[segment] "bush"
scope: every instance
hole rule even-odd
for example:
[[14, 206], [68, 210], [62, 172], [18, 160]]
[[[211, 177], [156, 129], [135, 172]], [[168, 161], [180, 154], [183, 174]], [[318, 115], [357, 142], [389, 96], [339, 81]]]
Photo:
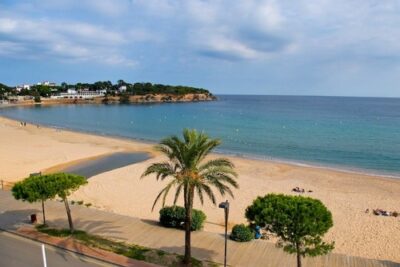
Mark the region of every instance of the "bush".
[[249, 227], [244, 225], [245, 224], [238, 224], [233, 227], [230, 237], [232, 240], [240, 242], [247, 242], [253, 239], [254, 237], [254, 232]]
[[[185, 208], [177, 206], [173, 206], [169, 207], [165, 207], [160, 210], [160, 222], [162, 226], [173, 228], [183, 228], [185, 219]], [[194, 231], [199, 230], [203, 228], [204, 221], [206, 220], [206, 216], [203, 212], [199, 210], [193, 209], [192, 212], [192, 219], [191, 230]]]
[[203, 227], [204, 222], [206, 219], [206, 215], [200, 210], [193, 209], [192, 214], [192, 218], [191, 229], [192, 231], [201, 230]]
[[181, 227], [181, 223], [182, 225], [184, 220], [185, 214], [185, 209], [182, 207], [177, 206], [173, 206], [171, 207], [165, 207], [160, 210], [160, 223], [164, 226], [166, 227], [177, 228]]

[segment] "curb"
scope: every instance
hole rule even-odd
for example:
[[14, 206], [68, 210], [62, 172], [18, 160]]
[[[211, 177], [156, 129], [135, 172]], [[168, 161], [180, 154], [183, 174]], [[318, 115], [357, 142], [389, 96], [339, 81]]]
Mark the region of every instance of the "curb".
[[[107, 260], [90, 255], [82, 253], [82, 252], [63, 247], [64, 246], [58, 246], [54, 244], [50, 243], [46, 241], [42, 241], [29, 236], [27, 236], [16, 231], [12, 230], [8, 230], [1, 227], [0, 226], [0, 231], [2, 231], [6, 233], [20, 237], [31, 240], [32, 241], [39, 242], [43, 244], [45, 244], [54, 248], [62, 249], [66, 251], [80, 255], [94, 260], [108, 264], [111, 264], [116, 266], [123, 267], [132, 266], [130, 265], [123, 265]], [[148, 265], [149, 267], [152, 266], [156, 267], [157, 265], [151, 263], [145, 262], [140, 262], [140, 263]], [[127, 257], [126, 258], [130, 260], [134, 260]], [[118, 256], [123, 256], [124, 258], [123, 254]]]

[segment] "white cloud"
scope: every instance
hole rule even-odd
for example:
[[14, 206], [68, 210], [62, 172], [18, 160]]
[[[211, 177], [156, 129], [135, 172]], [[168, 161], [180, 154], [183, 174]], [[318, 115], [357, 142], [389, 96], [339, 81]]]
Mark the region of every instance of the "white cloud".
[[[8, 13], [0, 11], [0, 32], [9, 37], [9, 41], [18, 42], [28, 47], [31, 41], [36, 45], [41, 42], [49, 43], [52, 53], [69, 54], [60, 47], [67, 43], [78, 52], [70, 54], [87, 54], [85, 57], [101, 52], [116, 58], [123, 57], [125, 49], [133, 49], [139, 41], [163, 46], [163, 50], [174, 53], [174, 49], [184, 50], [184, 55], [204, 55], [231, 60], [263, 60], [273, 57], [296, 56], [333, 57], [337, 54], [383, 56], [396, 55], [400, 54], [400, 44], [397, 39], [400, 34], [400, 2], [392, 0], [385, 1], [307, 0], [292, 1], [284, 0], [254, 0], [238, 1], [216, 0], [40, 0], [20, 1], [8, 8]], [[59, 11], [69, 13], [70, 19], [61, 19], [51, 13]], [[19, 18], [19, 14], [24, 14], [24, 18]]]
[[25, 48], [21, 45], [19, 43], [8, 41], [0, 41], [0, 55], [11, 55], [24, 52], [25, 50]]
[[[0, 21], [0, 34], [3, 34], [10, 41], [1, 43], [8, 48], [1, 53], [11, 56], [21, 57], [20, 53], [23, 51], [36, 57], [45, 56], [57, 57], [64, 60], [73, 61], [95, 61], [113, 65], [120, 64], [128, 66], [133, 66], [135, 61], [124, 57], [119, 47], [129, 41], [122, 33], [104, 29], [103, 27], [93, 25], [85, 23], [62, 21], [38, 20], [34, 20], [11, 18], [2, 18]], [[14, 48], [9, 44], [13, 44]]]

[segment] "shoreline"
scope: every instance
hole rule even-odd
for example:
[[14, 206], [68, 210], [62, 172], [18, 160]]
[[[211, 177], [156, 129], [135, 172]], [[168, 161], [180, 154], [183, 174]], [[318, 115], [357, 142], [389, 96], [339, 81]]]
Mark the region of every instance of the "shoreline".
[[[300, 167], [334, 171], [349, 174], [363, 175], [383, 178], [392, 179], [400, 179], [400, 174], [387, 174], [380, 172], [377, 170], [363, 169], [349, 166], [348, 168], [341, 166], [332, 166], [321, 164], [314, 162], [304, 162], [293, 160], [282, 159], [259, 155], [252, 154], [238, 153], [227, 151], [222, 151], [217, 149], [213, 154], [230, 157], [252, 160], [263, 161], [271, 163], [284, 164]], [[159, 142], [156, 141], [133, 137], [128, 137], [120, 135], [114, 135], [95, 131], [91, 131], [76, 129], [66, 126], [57, 126], [50, 124], [39, 123], [28, 120], [25, 121], [33, 125], [39, 125], [40, 127], [52, 129], [58, 129], [74, 133], [78, 133], [102, 137], [107, 137], [120, 140], [154, 146]], [[0, 118], [4, 118], [19, 123], [17, 119], [0, 114]], [[154, 153], [151, 153], [154, 157]], [[88, 158], [87, 160], [92, 160]]]

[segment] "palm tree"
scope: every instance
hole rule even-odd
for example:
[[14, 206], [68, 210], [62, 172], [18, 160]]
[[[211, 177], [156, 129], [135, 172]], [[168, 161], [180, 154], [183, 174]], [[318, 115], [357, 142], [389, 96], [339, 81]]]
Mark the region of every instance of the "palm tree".
[[233, 197], [233, 194], [229, 186], [238, 187], [238, 183], [234, 180], [237, 176], [233, 165], [229, 160], [221, 158], [213, 159], [205, 161], [205, 157], [216, 147], [222, 142], [217, 139], [210, 139], [205, 133], [199, 133], [195, 130], [184, 129], [183, 133], [183, 140], [175, 136], [163, 139], [155, 148], [169, 158], [167, 162], [155, 163], [151, 164], [142, 175], [142, 177], [152, 174], [156, 174], [157, 180], [163, 180], [167, 178], [173, 178], [162, 191], [161, 190], [153, 203], [152, 211], [159, 199], [162, 198], [162, 204], [164, 207], [166, 198], [171, 188], [176, 188], [174, 200], [175, 205], [183, 189], [185, 213], [185, 250], [184, 263], [190, 265], [191, 257], [191, 231], [193, 200], [196, 191], [202, 205], [204, 200], [204, 194], [216, 205], [216, 198], [211, 187], [215, 187], [223, 197], [227, 193]]

